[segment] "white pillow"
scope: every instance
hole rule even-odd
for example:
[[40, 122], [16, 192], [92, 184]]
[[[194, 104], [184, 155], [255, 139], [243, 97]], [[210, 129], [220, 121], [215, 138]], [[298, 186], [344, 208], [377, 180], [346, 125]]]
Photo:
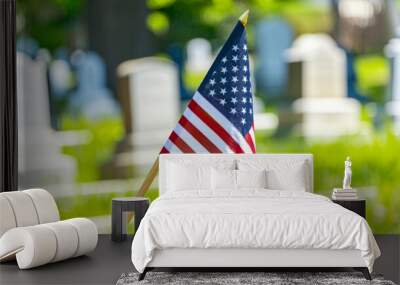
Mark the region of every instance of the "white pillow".
[[289, 159], [285, 160], [275, 160], [249, 159], [238, 159], [238, 170], [259, 170], [266, 169], [267, 173], [267, 188], [274, 190], [306, 191], [311, 183], [308, 178], [308, 165], [306, 161]]
[[266, 170], [250, 170], [252, 171], [241, 170], [217, 169], [213, 168], [211, 172], [212, 174], [211, 178], [213, 190], [236, 190], [242, 188], [267, 188], [267, 181]]
[[212, 184], [212, 189], [215, 190], [223, 189], [224, 190], [235, 190], [236, 188], [236, 170], [226, 169], [220, 169], [212, 168], [212, 180], [211, 178]]
[[264, 170], [235, 170], [236, 174], [237, 188], [267, 188], [267, 172], [264, 168]]
[[301, 191], [305, 192], [307, 188], [307, 182], [306, 169], [304, 163], [302, 164], [298, 164], [293, 167], [290, 171], [290, 173], [286, 173], [286, 172], [275, 169], [267, 171], [268, 189], [279, 190]]
[[172, 163], [168, 163], [168, 168], [167, 187], [168, 191], [179, 191], [192, 190], [211, 189], [211, 167], [199, 166], [192, 166], [188, 167], [184, 165]]

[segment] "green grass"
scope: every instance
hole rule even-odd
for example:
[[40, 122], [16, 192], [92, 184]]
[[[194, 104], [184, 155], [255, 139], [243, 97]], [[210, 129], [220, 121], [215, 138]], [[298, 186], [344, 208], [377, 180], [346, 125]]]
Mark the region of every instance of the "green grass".
[[[60, 198], [56, 200], [56, 202], [59, 208], [60, 214], [61, 219], [68, 219], [76, 217], [91, 217], [107, 215], [111, 215], [111, 204], [112, 198], [119, 197], [125, 197], [134, 196], [135, 192], [129, 191], [131, 192], [119, 193], [112, 193], [93, 195], [78, 195], [71, 197]], [[158, 189], [150, 189], [145, 195], [152, 201], [157, 198], [158, 194]]]
[[91, 121], [82, 117], [75, 119], [68, 117], [62, 120], [62, 130], [84, 130], [88, 131], [90, 135], [90, 139], [88, 143], [83, 145], [66, 147], [63, 148], [64, 153], [70, 155], [76, 160], [78, 169], [78, 175], [76, 179], [77, 182], [87, 182], [101, 180], [101, 166], [109, 159], [110, 159], [114, 151], [115, 144], [121, 139], [124, 132], [122, 120], [121, 118], [106, 118], [96, 121]]
[[363, 94], [373, 101], [381, 104], [385, 102], [385, 89], [389, 80], [390, 75], [389, 64], [388, 60], [384, 55], [380, 54], [369, 55], [357, 56], [355, 60], [355, 67], [356, 73], [358, 77], [358, 86]]
[[400, 233], [400, 139], [388, 131], [368, 137], [360, 136], [344, 137], [331, 142], [307, 142], [299, 138], [273, 139], [260, 133], [256, 134], [257, 152], [262, 153], [312, 153], [314, 157], [314, 192], [329, 196], [333, 187], [341, 187], [344, 169], [344, 159], [350, 155], [353, 163], [353, 176], [352, 183], [353, 187], [371, 188], [367, 195], [367, 219], [375, 233]]
[[[309, 142], [297, 137], [276, 138], [267, 133], [256, 132], [257, 153], [312, 153], [314, 157], [314, 191], [318, 193], [329, 196], [333, 187], [340, 187], [342, 182], [345, 156], [351, 156], [353, 163], [353, 186], [372, 189], [367, 194], [367, 219], [375, 233], [400, 233], [400, 139], [387, 129], [373, 132], [367, 135], [358, 135], [339, 138], [330, 142], [318, 141]], [[88, 129], [92, 134], [92, 140], [86, 145], [66, 148], [64, 152], [75, 157], [78, 163], [78, 173], [77, 182], [97, 181], [101, 178], [100, 167], [113, 153], [115, 144], [123, 135], [121, 119], [109, 119], [92, 123], [80, 119], [75, 121], [69, 120], [64, 122], [65, 129]], [[62, 218], [70, 218], [80, 216], [94, 216], [109, 215], [111, 211], [111, 198], [118, 196], [125, 196], [134, 195], [133, 191], [124, 193], [113, 193], [93, 195], [80, 195], [57, 200]], [[149, 199], [153, 200], [158, 196], [157, 188], [148, 192]]]

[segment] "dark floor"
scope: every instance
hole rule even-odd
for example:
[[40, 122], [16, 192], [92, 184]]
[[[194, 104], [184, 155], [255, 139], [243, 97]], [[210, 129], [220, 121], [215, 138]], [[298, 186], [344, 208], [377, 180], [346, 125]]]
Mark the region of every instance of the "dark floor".
[[27, 270], [19, 270], [17, 266], [16, 262], [12, 262], [0, 264], [0, 285], [19, 284], [115, 284], [122, 273], [127, 272], [132, 272], [134, 268], [131, 262], [130, 256], [131, 246], [131, 239], [120, 243], [112, 242], [110, 235], [99, 235], [99, 240], [96, 250], [87, 256], [83, 256]]
[[[99, 235], [99, 243], [96, 250], [87, 256], [80, 257], [28, 270], [19, 270], [15, 262], [0, 264], [0, 285], [17, 284], [115, 284], [121, 274], [125, 272], [133, 271], [134, 269], [130, 259], [130, 250], [131, 240], [119, 243], [112, 242], [109, 235]], [[390, 235], [377, 235], [376, 239], [382, 252], [382, 256], [376, 261], [374, 271], [376, 273], [383, 274], [385, 278], [393, 281], [398, 284], [400, 281], [400, 236]]]

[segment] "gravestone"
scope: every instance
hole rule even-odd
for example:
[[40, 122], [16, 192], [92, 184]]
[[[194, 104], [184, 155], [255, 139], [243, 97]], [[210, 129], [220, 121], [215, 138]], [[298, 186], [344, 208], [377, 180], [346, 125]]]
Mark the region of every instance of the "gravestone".
[[46, 72], [46, 65], [43, 61], [37, 60], [33, 60], [25, 54], [17, 52], [17, 78], [18, 128], [18, 152], [19, 182], [20, 188], [38, 187], [56, 184], [70, 184], [74, 182], [75, 176], [75, 161], [71, 158], [61, 153], [61, 142], [57, 138], [55, 133], [50, 126], [50, 121], [49, 102]]
[[61, 59], [55, 59], [50, 63], [49, 68], [49, 79], [50, 87], [52, 92], [52, 96], [54, 96], [58, 98], [62, 98], [66, 96], [68, 92], [72, 87], [72, 71], [68, 61]]
[[346, 61], [344, 53], [328, 35], [322, 34], [307, 34], [301, 36], [295, 40], [292, 47], [286, 53], [287, 58], [289, 65], [288, 92], [287, 96], [294, 102], [288, 113], [283, 110], [280, 114], [280, 124], [284, 127], [289, 127], [302, 136], [310, 138], [332, 138], [357, 132], [360, 126], [360, 104], [355, 100], [346, 96]]
[[385, 55], [389, 58], [390, 62], [390, 81], [388, 87], [389, 99], [390, 101], [386, 104], [386, 108], [389, 115], [393, 118], [394, 128], [396, 133], [400, 135], [400, 38], [391, 39], [385, 48]]
[[71, 92], [74, 86], [73, 73], [69, 62], [65, 57], [56, 57], [51, 63], [50, 61], [48, 75], [49, 79], [50, 99], [51, 120], [51, 124], [53, 128], [57, 130], [61, 128], [60, 124], [60, 120], [66, 111], [68, 99]]
[[49, 50], [44, 48], [40, 48], [37, 52], [36, 57], [34, 59], [42, 61], [46, 63], [47, 64], [49, 64], [52, 58], [51, 54]]
[[284, 96], [284, 94], [287, 81], [287, 64], [284, 55], [285, 50], [291, 46], [293, 39], [293, 31], [289, 24], [281, 18], [276, 17], [269, 19], [263, 20], [256, 25], [255, 38], [255, 43], [257, 60], [256, 73], [256, 80], [258, 88], [265, 98]]
[[271, 132], [275, 131], [278, 125], [278, 116], [273, 112], [266, 112], [264, 103], [262, 99], [258, 97], [253, 96], [253, 99], [254, 125], [258, 132], [259, 131], [267, 131]]
[[121, 103], [123, 115], [125, 131], [125, 136], [122, 141], [118, 143], [112, 160], [105, 164], [103, 168], [103, 176], [107, 178], [125, 178], [135, 176], [139, 176], [145, 174], [156, 158], [168, 136], [175, 126], [179, 115], [179, 86], [177, 69], [174, 63], [169, 60], [160, 58], [150, 57], [124, 62], [119, 65], [117, 70], [118, 82], [118, 96]]
[[187, 56], [186, 71], [192, 73], [202, 73], [207, 72], [211, 65], [213, 60], [211, 44], [205, 39], [201, 38], [196, 38], [189, 41], [186, 48]]
[[119, 116], [120, 111], [116, 101], [112, 96], [111, 91], [106, 86], [106, 68], [104, 63], [100, 56], [93, 52], [87, 52], [79, 51], [72, 54], [71, 62], [76, 70], [77, 82], [77, 90], [72, 94], [72, 98], [70, 104], [70, 112], [76, 115], [82, 115], [87, 118], [94, 120], [100, 119], [106, 117], [114, 117]]

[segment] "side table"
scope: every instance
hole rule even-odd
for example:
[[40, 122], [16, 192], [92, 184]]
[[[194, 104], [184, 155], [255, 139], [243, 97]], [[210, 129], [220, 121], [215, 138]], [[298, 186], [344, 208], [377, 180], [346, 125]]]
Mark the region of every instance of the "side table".
[[113, 241], [122, 241], [126, 239], [126, 235], [127, 216], [127, 212], [134, 212], [134, 217], [135, 231], [138, 229], [139, 225], [147, 210], [149, 206], [149, 199], [142, 197], [122, 197], [120, 198], [112, 198], [112, 235], [111, 237]]
[[361, 217], [366, 218], [366, 200], [364, 199], [344, 200], [339, 200], [333, 199], [332, 201], [337, 204], [338, 204], [347, 209], [356, 213], [361, 216]]

